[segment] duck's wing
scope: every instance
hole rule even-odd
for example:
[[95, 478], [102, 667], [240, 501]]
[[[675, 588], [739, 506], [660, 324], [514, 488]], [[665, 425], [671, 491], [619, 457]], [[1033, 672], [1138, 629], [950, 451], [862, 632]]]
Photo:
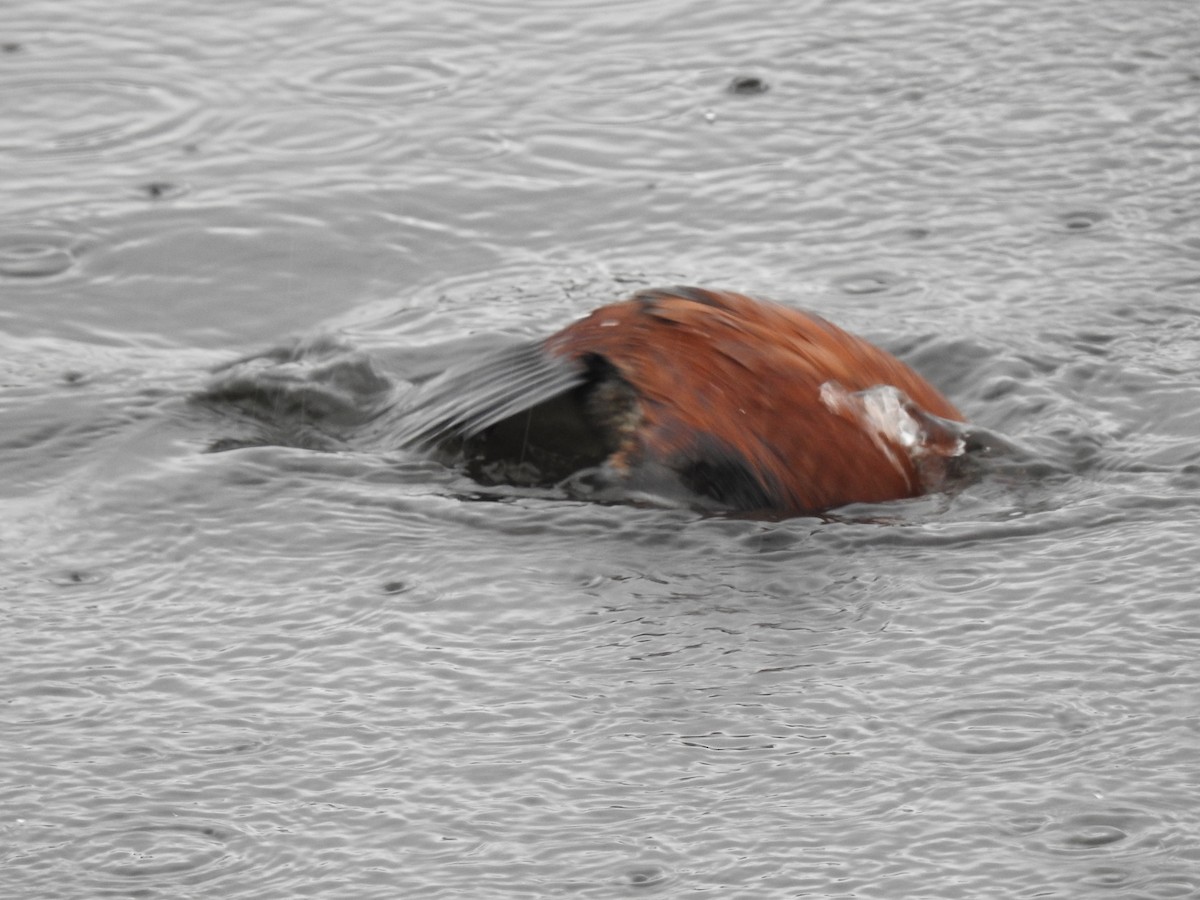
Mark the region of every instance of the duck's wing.
[[532, 341], [490, 352], [454, 366], [417, 388], [402, 402], [396, 438], [401, 446], [430, 446], [451, 437], [471, 437], [494, 425], [579, 387], [586, 382], [586, 366], [583, 362], [548, 352], [542, 341]]

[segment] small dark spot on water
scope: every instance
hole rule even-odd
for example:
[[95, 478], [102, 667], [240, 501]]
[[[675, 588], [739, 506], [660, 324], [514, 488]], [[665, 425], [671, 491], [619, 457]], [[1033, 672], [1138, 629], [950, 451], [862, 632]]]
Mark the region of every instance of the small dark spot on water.
[[1095, 345], [1103, 347], [1120, 338], [1122, 336], [1113, 332], [1093, 331], [1085, 331], [1078, 334], [1075, 338], [1075, 346]]
[[24, 49], [23, 45], [19, 42], [4, 42], [0, 44], [0, 52], [10, 54], [14, 54], [20, 52]]
[[1153, 836], [1144, 833], [1152, 823], [1150, 817], [1138, 810], [1126, 809], [1109, 809], [1088, 811], [1068, 810], [1049, 816], [1040, 829], [1021, 833], [1032, 844], [1050, 852], [1086, 856], [1113, 853], [1117, 844], [1128, 844], [1140, 838], [1143, 843], [1148, 839], [1153, 840]]
[[391, 595], [404, 593], [410, 590], [411, 586], [406, 582], [397, 580], [384, 583], [382, 587], [385, 594]]
[[662, 884], [668, 879], [668, 872], [659, 866], [645, 866], [631, 869], [623, 874], [619, 881], [632, 887], [643, 888], [654, 887]]
[[63, 382], [69, 385], [78, 385], [82, 383], [86, 377], [85, 373], [75, 370], [69, 370], [63, 373], [62, 378]]
[[68, 569], [51, 575], [48, 580], [55, 585], [66, 586], [90, 585], [104, 581], [106, 577], [104, 573], [78, 569]]
[[1108, 217], [1103, 213], [1098, 211], [1077, 210], [1061, 215], [1059, 219], [1065, 229], [1070, 232], [1079, 232], [1091, 230]]
[[162, 199], [177, 196], [183, 192], [183, 188], [178, 184], [168, 181], [152, 181], [145, 184], [141, 185], [140, 189], [145, 195], [151, 199]]
[[766, 93], [769, 89], [768, 83], [759, 76], [735, 76], [728, 85], [728, 92], [739, 95], [753, 95]]

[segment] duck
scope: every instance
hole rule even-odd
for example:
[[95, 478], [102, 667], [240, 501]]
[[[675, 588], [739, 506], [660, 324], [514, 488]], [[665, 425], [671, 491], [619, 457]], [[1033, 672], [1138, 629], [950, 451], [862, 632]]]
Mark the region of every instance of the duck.
[[395, 439], [403, 446], [448, 455], [464, 462], [470, 476], [485, 484], [556, 485], [590, 498], [689, 504], [707, 511], [779, 516], [819, 514], [850, 504], [895, 501], [942, 490], [965, 451], [966, 417], [931, 383], [890, 353], [811, 312], [721, 289], [680, 286], [640, 290], [626, 299], [599, 308], [549, 336], [482, 353], [413, 388], [403, 404]]

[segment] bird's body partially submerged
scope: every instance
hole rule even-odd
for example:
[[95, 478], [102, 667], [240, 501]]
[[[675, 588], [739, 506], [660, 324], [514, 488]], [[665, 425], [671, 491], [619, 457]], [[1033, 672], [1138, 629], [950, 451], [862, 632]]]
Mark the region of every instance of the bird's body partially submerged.
[[732, 293], [691, 288], [641, 291], [631, 299], [601, 308], [542, 341], [515, 347], [452, 370], [420, 390], [401, 429], [402, 442], [431, 444], [462, 440], [483, 473], [517, 456], [534, 462], [548, 482], [589, 467], [608, 487], [686, 497], [711, 508], [788, 514], [820, 511], [853, 502], [875, 502], [915, 496], [940, 486], [947, 459], [961, 453], [962, 443], [954, 424], [964, 417], [935, 388], [890, 354], [816, 316]]

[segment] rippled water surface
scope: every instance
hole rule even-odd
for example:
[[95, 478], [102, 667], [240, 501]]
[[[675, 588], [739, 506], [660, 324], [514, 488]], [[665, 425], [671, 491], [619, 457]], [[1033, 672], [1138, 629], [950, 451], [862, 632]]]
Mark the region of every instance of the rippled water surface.
[[[207, 3], [14, 0], [0, 22], [0, 792], [0, 895], [27, 898], [563, 897], [1180, 898], [1200, 896], [1200, 448], [1200, 9], [1193, 0], [953, 0], [711, 3], [700, 0]], [[1027, 447], [1025, 462], [996, 466], [960, 494], [779, 522], [703, 517], [686, 510], [587, 505], [545, 492], [480, 488], [462, 473], [398, 450], [364, 424], [376, 405], [411, 380], [502, 338], [542, 334], [638, 287], [679, 282], [725, 286], [811, 308], [884, 344], [937, 382], [974, 419]]]

